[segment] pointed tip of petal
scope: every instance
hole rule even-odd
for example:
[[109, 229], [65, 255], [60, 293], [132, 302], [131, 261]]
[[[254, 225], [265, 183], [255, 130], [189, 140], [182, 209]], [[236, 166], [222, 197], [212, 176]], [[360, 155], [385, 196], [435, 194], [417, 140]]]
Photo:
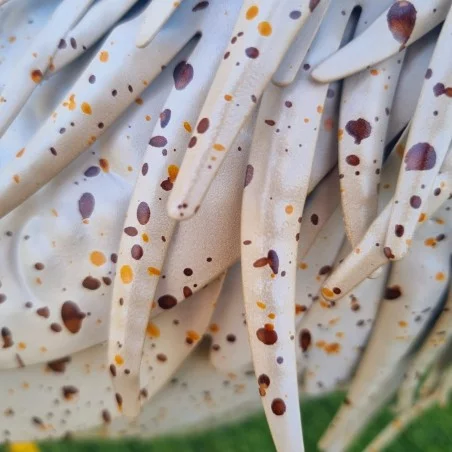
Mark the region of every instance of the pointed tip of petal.
[[330, 70], [330, 66], [328, 63], [328, 59], [327, 62], [322, 63], [315, 68], [311, 73], [312, 78], [316, 81], [320, 83], [330, 83], [339, 79], [340, 77], [339, 78], [334, 76], [336, 74]]

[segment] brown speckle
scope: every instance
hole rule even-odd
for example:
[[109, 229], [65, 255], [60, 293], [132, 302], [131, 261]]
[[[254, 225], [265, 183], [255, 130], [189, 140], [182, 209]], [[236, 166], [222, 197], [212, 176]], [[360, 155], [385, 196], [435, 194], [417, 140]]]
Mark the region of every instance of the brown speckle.
[[277, 398], [273, 400], [271, 406], [272, 411], [275, 415], [280, 416], [284, 414], [286, 410], [286, 405], [284, 401], [280, 398]]
[[175, 68], [173, 73], [173, 77], [175, 85], [176, 90], [182, 90], [186, 88], [193, 78], [194, 74], [193, 66], [185, 61], [181, 61], [181, 62], [177, 64]]
[[416, 9], [411, 2], [404, 0], [397, 0], [391, 7], [388, 12], [387, 17], [388, 26], [394, 38], [404, 46], [409, 39], [415, 26], [417, 13]]
[[63, 303], [61, 310], [61, 316], [63, 323], [68, 330], [73, 334], [75, 334], [79, 332], [82, 326], [82, 321], [87, 315], [81, 311], [77, 304], [71, 301], [67, 301]]
[[419, 143], [412, 146], [407, 153], [404, 159], [405, 165], [405, 171], [419, 171], [430, 170], [435, 166], [436, 162], [436, 151], [430, 144], [426, 143]]
[[352, 120], [347, 123], [345, 128], [348, 134], [354, 138], [355, 144], [359, 145], [362, 141], [370, 136], [372, 128], [369, 122], [362, 118], [356, 120]]

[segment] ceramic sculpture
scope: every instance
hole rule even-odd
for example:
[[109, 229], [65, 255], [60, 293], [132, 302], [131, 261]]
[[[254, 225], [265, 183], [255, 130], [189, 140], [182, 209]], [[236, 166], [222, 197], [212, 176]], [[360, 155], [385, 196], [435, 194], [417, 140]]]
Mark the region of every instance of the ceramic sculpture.
[[[210, 426], [254, 412], [262, 402], [277, 451], [303, 451], [303, 436], [298, 397], [314, 397], [348, 385], [348, 397], [319, 444], [322, 451], [344, 451], [398, 387], [398, 425], [405, 425], [434, 403], [445, 403], [451, 387], [450, 346], [452, 183], [451, 119], [452, 71], [447, 55], [452, 25], [451, 0], [360, 0], [213, 0], [209, 1], [71, 0], [0, 0], [0, 247], [5, 258], [0, 263], [0, 362], [2, 441], [29, 441], [72, 434], [83, 436], [155, 435]], [[374, 451], [386, 446], [399, 431], [391, 423], [368, 449]]]

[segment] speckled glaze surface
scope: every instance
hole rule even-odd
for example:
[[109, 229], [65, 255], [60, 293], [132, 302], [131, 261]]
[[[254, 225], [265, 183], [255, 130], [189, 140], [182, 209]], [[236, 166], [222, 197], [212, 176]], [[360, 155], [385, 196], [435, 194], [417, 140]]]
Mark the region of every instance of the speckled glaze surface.
[[452, 29], [452, 0], [361, 0], [186, 0], [175, 2], [162, 0], [0, 1], [0, 251], [0, 393], [1, 441], [30, 441], [73, 434], [82, 437], [152, 436], [204, 428], [246, 416], [263, 407], [278, 452], [304, 451], [302, 429], [310, 425], [299, 413], [299, 397], [315, 397], [346, 386], [349, 395], [320, 442], [320, 450], [344, 452], [381, 406], [397, 392], [398, 421], [380, 433], [368, 450], [381, 451], [404, 427], [434, 403], [444, 404], [452, 387], [451, 343], [452, 133], [452, 68], [448, 56]]

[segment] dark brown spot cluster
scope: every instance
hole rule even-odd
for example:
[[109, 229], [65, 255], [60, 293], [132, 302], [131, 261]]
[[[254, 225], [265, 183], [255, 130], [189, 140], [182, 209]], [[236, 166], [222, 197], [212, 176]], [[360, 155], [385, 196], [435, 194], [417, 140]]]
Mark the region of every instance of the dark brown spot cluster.
[[131, 250], [131, 254], [132, 258], [136, 260], [140, 260], [142, 257], [144, 253], [142, 246], [138, 244], [136, 244], [132, 246]]
[[402, 294], [402, 292], [400, 286], [396, 285], [392, 286], [390, 286], [386, 288], [385, 293], [385, 299], [390, 300], [394, 300], [399, 298]]
[[158, 300], [158, 304], [162, 309], [167, 310], [172, 308], [177, 305], [177, 299], [174, 297], [170, 295], [162, 295]]
[[275, 415], [280, 416], [284, 414], [286, 410], [286, 405], [284, 401], [280, 398], [275, 398], [272, 402], [271, 407], [272, 411]]
[[263, 328], [259, 328], [256, 332], [257, 337], [263, 344], [268, 345], [272, 345], [276, 343], [278, 338], [278, 336], [272, 325], [268, 324], [266, 324]]
[[354, 138], [355, 144], [359, 145], [364, 139], [369, 138], [371, 134], [372, 128], [369, 122], [362, 118], [355, 120], [351, 120], [347, 123], [345, 128], [348, 134]]
[[253, 266], [256, 268], [265, 267], [263, 266], [269, 265], [269, 266], [274, 274], [278, 274], [279, 268], [279, 258], [275, 250], [269, 250], [267, 256], [268, 257], [264, 257], [260, 258], [253, 263]]
[[12, 334], [9, 328], [5, 327], [4, 326], [1, 330], [1, 334], [3, 342], [3, 344], [2, 348], [4, 348], [4, 349], [12, 347], [14, 344], [13, 337], [12, 339]]
[[66, 369], [66, 365], [70, 363], [71, 361], [71, 357], [67, 356], [69, 357], [64, 357], [60, 359], [48, 362], [47, 364], [47, 368], [54, 372], [59, 373], [64, 373]]
[[202, 118], [199, 122], [197, 126], [197, 131], [199, 134], [203, 134], [204, 133], [208, 130], [210, 123], [208, 118]]
[[305, 352], [309, 349], [309, 348], [312, 342], [312, 337], [310, 331], [307, 329], [302, 329], [299, 336], [299, 341], [300, 347], [304, 353]]
[[360, 159], [357, 155], [351, 154], [347, 156], [346, 157], [346, 163], [351, 166], [358, 166], [360, 163]]
[[421, 206], [422, 202], [421, 198], [419, 196], [415, 195], [412, 195], [410, 199], [410, 206], [415, 209], [417, 209]]
[[398, 0], [390, 8], [387, 15], [387, 21], [389, 29], [395, 39], [402, 44], [402, 48], [407, 43], [414, 29], [416, 23], [417, 11], [413, 4], [411, 2], [404, 0]]
[[249, 47], [245, 49], [245, 53], [248, 58], [253, 59], [257, 59], [259, 56], [259, 50], [255, 47]]
[[176, 90], [181, 90], [185, 89], [192, 80], [194, 75], [194, 71], [193, 66], [185, 61], [181, 61], [181, 62], [177, 64], [175, 68], [173, 73], [173, 77], [175, 85]]
[[161, 128], [165, 128], [169, 123], [171, 118], [171, 111], [170, 109], [166, 109], [160, 113], [160, 124]]
[[447, 87], [442, 83], [437, 83], [433, 88], [434, 95], [437, 97], [442, 96], [440, 95], [445, 95], [448, 97], [452, 97], [452, 87]]
[[411, 147], [405, 156], [404, 160], [405, 164], [405, 171], [423, 171], [433, 169], [436, 163], [436, 152], [434, 148], [428, 143], [417, 143]]
[[201, 1], [195, 5], [192, 9], [193, 12], [201, 11], [209, 6], [209, 1]]
[[150, 208], [148, 204], [145, 202], [140, 202], [140, 203], [137, 208], [137, 217], [138, 221], [141, 225], [145, 225], [149, 222], [151, 214]]
[[157, 135], [159, 136], [155, 136], [150, 139], [149, 144], [154, 147], [161, 148], [165, 147], [167, 144], [167, 139], [163, 136]]
[[251, 182], [253, 178], [254, 174], [254, 167], [250, 164], [248, 164], [246, 168], [245, 176], [245, 180], [244, 185], [245, 187], [249, 185]]
[[78, 201], [79, 211], [81, 215], [83, 220], [90, 218], [94, 210], [95, 206], [95, 200], [94, 196], [90, 193], [84, 193]]
[[266, 394], [266, 391], [270, 385], [270, 380], [269, 376], [265, 374], [262, 374], [258, 377], [259, 393], [263, 398]]
[[67, 301], [62, 304], [61, 310], [61, 316], [63, 323], [68, 330], [73, 334], [75, 334], [79, 332], [82, 326], [82, 322], [85, 318], [86, 314], [82, 312], [77, 304], [71, 301]]
[[401, 237], [404, 235], [404, 226], [402, 225], [395, 225], [395, 235], [400, 238]]
[[96, 290], [100, 288], [101, 286], [101, 281], [91, 276], [87, 276], [82, 282], [82, 286], [87, 289], [90, 290]]

